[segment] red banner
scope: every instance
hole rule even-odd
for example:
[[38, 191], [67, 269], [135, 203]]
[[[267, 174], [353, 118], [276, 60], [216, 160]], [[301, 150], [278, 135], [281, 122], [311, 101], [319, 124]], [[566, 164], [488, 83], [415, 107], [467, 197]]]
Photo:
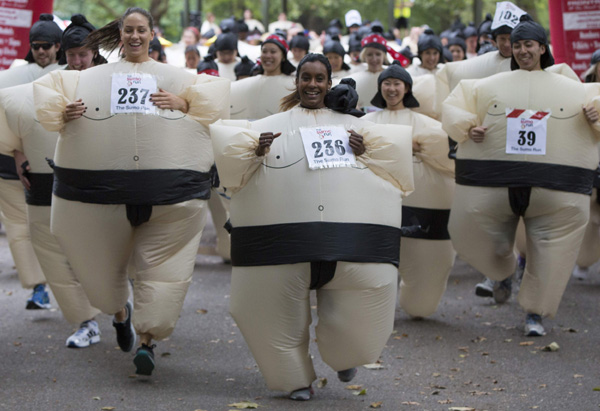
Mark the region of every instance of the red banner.
[[550, 24], [551, 40], [555, 59], [557, 63], [567, 63], [580, 77], [589, 68], [591, 57], [594, 51], [600, 48], [600, 0], [549, 0]]
[[29, 50], [29, 31], [34, 22], [38, 21], [41, 13], [52, 13], [53, 9], [53, 0], [0, 0], [0, 71], [9, 68], [13, 61], [18, 58], [21, 59], [25, 58]]

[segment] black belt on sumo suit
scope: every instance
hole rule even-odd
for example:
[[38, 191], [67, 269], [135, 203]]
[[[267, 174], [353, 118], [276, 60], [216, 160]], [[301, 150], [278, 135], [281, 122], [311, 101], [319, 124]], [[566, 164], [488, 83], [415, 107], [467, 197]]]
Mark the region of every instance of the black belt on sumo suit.
[[528, 205], [532, 186], [536, 187], [587, 195], [591, 195], [594, 181], [597, 170], [565, 165], [514, 161], [486, 160], [456, 159], [456, 183], [469, 186], [496, 187], [508, 187], [509, 202], [514, 213], [520, 216], [524, 215]]
[[[121, 204], [126, 205], [128, 219], [132, 226], [138, 226], [150, 219], [153, 205], [171, 205], [194, 199], [209, 200], [214, 178], [214, 172], [201, 172], [193, 170], [177, 169], [129, 170], [89, 170], [65, 168], [57, 166], [50, 160], [49, 162], [54, 170], [52, 190], [48, 190], [51, 174], [41, 174], [29, 173], [33, 178], [28, 204], [37, 203], [32, 205], [50, 205], [52, 192], [56, 196], [67, 200], [98, 204]], [[40, 183], [34, 190], [34, 180]]]

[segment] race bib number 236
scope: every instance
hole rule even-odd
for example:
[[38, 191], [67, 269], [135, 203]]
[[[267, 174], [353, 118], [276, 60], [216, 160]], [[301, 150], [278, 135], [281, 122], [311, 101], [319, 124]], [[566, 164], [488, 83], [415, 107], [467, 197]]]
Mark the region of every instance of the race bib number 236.
[[111, 96], [111, 114], [141, 113], [148, 114], [156, 114], [156, 108], [150, 100], [151, 95], [157, 91], [157, 85], [156, 78], [150, 74], [140, 73], [116, 73], [112, 75]]
[[341, 167], [350, 167], [356, 165], [356, 160], [353, 152], [349, 144], [349, 138], [348, 133], [343, 126], [323, 126], [321, 127], [310, 127], [300, 128], [300, 131], [309, 167], [311, 170]]

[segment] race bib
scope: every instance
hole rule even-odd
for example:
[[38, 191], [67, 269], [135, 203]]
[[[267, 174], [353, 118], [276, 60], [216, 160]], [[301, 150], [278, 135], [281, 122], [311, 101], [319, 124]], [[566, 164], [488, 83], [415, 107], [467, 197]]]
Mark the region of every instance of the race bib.
[[156, 114], [156, 108], [150, 100], [151, 95], [158, 90], [157, 85], [156, 78], [150, 74], [140, 73], [131, 73], [127, 74], [119, 73], [112, 74], [111, 99], [111, 114], [141, 113], [148, 114]]
[[507, 131], [506, 154], [546, 155], [547, 123], [551, 113], [550, 110], [546, 111], [523, 110], [519, 109], [506, 108]]
[[501, 26], [505, 25], [513, 28], [519, 23], [521, 15], [526, 14], [526, 12], [510, 2], [497, 2], [496, 5], [496, 9], [494, 17], [491, 28], [493, 30]]
[[350, 167], [356, 165], [356, 161], [355, 156], [349, 144], [349, 138], [348, 133], [343, 126], [323, 126], [321, 127], [312, 127], [300, 128], [300, 131], [309, 167], [311, 170], [340, 167]]

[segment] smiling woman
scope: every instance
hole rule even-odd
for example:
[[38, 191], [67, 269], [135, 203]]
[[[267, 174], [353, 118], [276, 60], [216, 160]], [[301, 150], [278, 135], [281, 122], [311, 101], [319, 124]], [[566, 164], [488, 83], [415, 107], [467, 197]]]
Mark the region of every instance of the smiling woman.
[[350, 79], [331, 90], [331, 67], [325, 55], [308, 54], [299, 63], [294, 92], [283, 101], [284, 112], [253, 122], [223, 121], [210, 126], [215, 159], [223, 185], [231, 191], [232, 255], [231, 312], [246, 340], [270, 389], [288, 391], [292, 400], [309, 400], [312, 393], [310, 385], [316, 378], [309, 353], [310, 289], [316, 289], [319, 320], [317, 342], [323, 360], [336, 371], [340, 381], [348, 382], [356, 375], [358, 366], [376, 361], [392, 331], [396, 296], [402, 197], [413, 189], [412, 176], [410, 127], [375, 125], [353, 116], [358, 97]]
[[[115, 50], [121, 41], [124, 60], [80, 71], [54, 72], [34, 83], [34, 96], [38, 120], [48, 131], [60, 131], [56, 152], [54, 172], [56, 180], [52, 202], [52, 232], [56, 236], [93, 306], [108, 314], [115, 314], [113, 324], [117, 331], [117, 341], [123, 352], [132, 350], [138, 333], [142, 343], [134, 359], [137, 374], [150, 375], [154, 369], [153, 340], [165, 339], [173, 330], [191, 279], [198, 242], [205, 222], [207, 200], [210, 195], [213, 158], [207, 126], [217, 118], [228, 118], [229, 81], [212, 76], [191, 74], [172, 66], [155, 62], [148, 57], [149, 41], [153, 37], [151, 16], [145, 9], [131, 8], [121, 17], [88, 37], [86, 48]], [[128, 273], [134, 279], [133, 292], [135, 312], [128, 301]]]

